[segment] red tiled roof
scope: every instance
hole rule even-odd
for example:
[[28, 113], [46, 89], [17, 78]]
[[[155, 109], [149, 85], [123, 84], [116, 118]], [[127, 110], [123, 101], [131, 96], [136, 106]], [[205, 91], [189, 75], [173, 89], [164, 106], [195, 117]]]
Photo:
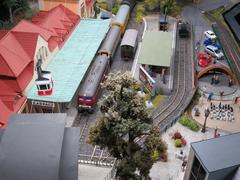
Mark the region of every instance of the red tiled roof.
[[52, 37], [49, 45], [50, 49], [54, 48], [54, 47], [56, 43], [53, 43], [53, 41], [56, 41], [61, 48], [61, 44], [67, 40], [68, 34], [72, 31], [74, 26], [79, 22], [80, 18], [80, 17], [66, 8], [61, 4], [54, 8], [49, 11], [40, 11], [37, 15], [32, 18], [32, 22], [37, 25], [52, 32]]
[[36, 33], [40, 35], [41, 35], [47, 42], [52, 35], [52, 32], [37, 25], [25, 20], [21, 20], [12, 30], [12, 31], [19, 32], [25, 32]]
[[0, 62], [1, 60], [0, 64], [3, 64], [4, 66], [0, 67], [0, 75], [10, 76], [13, 77], [17, 77], [31, 61], [32, 60], [21, 45], [17, 40], [14, 35], [10, 32], [9, 32], [1, 39], [0, 44], [0, 57], [1, 55]]
[[9, 32], [7, 30], [0, 30], [0, 40]]
[[37, 42], [38, 38], [38, 34], [37, 33], [21, 32], [12, 32], [12, 33], [17, 40], [20, 45], [21, 43], [21, 45], [25, 51], [29, 56], [31, 59], [35, 59], [34, 58], [36, 47]]

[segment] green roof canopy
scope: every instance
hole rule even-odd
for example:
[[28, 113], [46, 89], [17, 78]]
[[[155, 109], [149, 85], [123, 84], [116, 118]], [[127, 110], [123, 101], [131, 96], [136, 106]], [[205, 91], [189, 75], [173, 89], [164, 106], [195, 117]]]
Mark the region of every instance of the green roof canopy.
[[56, 102], [70, 102], [76, 91], [89, 66], [95, 55], [99, 47], [109, 28], [110, 20], [103, 20], [88, 19], [82, 20], [80, 22], [63, 47], [53, 58], [47, 68], [48, 71], [51, 71], [54, 84], [53, 91], [52, 95], [48, 96], [38, 96], [37, 91], [36, 85], [31, 88], [27, 93], [28, 100], [29, 99]]
[[144, 35], [140, 52], [138, 59], [138, 63], [142, 64], [158, 66], [170, 67], [171, 58], [172, 54], [172, 47], [173, 33], [171, 32], [150, 31], [146, 31]]

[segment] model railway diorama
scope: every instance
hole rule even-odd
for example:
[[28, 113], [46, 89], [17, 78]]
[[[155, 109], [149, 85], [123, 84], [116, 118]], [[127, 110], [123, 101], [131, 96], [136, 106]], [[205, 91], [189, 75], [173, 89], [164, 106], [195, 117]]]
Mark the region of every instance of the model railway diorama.
[[99, 96], [101, 91], [100, 83], [103, 82], [105, 75], [107, 74], [118, 46], [120, 42], [122, 34], [125, 32], [131, 11], [133, 8], [136, 2], [132, 0], [124, 0], [121, 4], [118, 11], [116, 15], [111, 22], [111, 26], [102, 44], [99, 49], [97, 54], [90, 68], [82, 85], [78, 94], [78, 110], [81, 114], [81, 112], [86, 112], [93, 113], [95, 107]]

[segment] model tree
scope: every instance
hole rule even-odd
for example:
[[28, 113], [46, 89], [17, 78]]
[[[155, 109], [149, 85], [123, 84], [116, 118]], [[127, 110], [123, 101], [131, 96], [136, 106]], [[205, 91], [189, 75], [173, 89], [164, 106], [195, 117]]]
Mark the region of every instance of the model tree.
[[[100, 110], [102, 114], [95, 126], [90, 129], [89, 142], [94, 145], [98, 145], [102, 148], [107, 148], [109, 152], [112, 156], [117, 158], [117, 172], [116, 176], [120, 179], [148, 179], [149, 172], [154, 162], [159, 159], [160, 156], [166, 152], [166, 145], [161, 139], [159, 130], [156, 128], [152, 128], [152, 119], [146, 108], [142, 98], [137, 93], [134, 88], [136, 84], [129, 71], [123, 74], [119, 72], [114, 74], [110, 74], [104, 84], [104, 86], [109, 94], [100, 101]], [[149, 135], [141, 143], [136, 141], [143, 135]]]

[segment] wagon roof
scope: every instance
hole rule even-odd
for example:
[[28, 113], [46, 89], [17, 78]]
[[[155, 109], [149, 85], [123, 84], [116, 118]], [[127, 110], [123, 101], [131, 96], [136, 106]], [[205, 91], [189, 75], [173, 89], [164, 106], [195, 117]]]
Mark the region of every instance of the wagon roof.
[[136, 42], [138, 33], [138, 31], [134, 29], [127, 29], [125, 33], [121, 43], [121, 46], [125, 45], [129, 45], [130, 46], [135, 47]]

